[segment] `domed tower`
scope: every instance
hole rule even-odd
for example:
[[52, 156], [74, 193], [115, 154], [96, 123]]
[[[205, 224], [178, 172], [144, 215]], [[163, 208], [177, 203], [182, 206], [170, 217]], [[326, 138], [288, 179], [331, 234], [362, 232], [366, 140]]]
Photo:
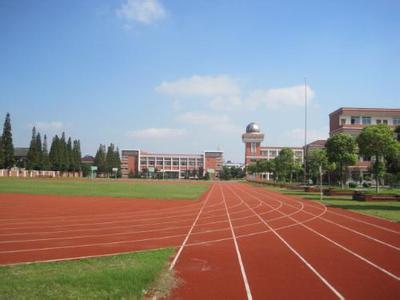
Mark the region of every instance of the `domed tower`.
[[242, 134], [242, 140], [245, 144], [245, 165], [247, 165], [251, 162], [252, 158], [254, 160], [259, 156], [261, 155], [260, 151], [260, 147], [261, 143], [264, 139], [264, 135], [260, 130], [259, 126], [256, 123], [252, 122], [246, 126], [246, 133]]

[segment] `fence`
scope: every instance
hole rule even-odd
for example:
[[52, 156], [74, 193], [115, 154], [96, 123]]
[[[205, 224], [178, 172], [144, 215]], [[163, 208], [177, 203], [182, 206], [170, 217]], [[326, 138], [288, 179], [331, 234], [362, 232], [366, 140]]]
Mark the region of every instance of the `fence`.
[[25, 178], [40, 177], [52, 178], [59, 177], [82, 177], [82, 172], [71, 172], [51, 171], [47, 171], [29, 170], [14, 168], [10, 170], [6, 169], [0, 169], [0, 177], [21, 177]]

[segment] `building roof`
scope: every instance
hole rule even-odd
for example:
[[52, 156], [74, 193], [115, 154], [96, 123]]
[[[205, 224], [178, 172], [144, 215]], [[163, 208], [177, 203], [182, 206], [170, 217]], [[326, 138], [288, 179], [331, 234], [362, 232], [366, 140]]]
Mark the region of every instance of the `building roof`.
[[308, 147], [325, 147], [325, 145], [327, 141], [328, 140], [318, 140], [314, 141], [306, 145]]
[[14, 156], [19, 157], [26, 157], [29, 150], [29, 148], [23, 147], [18, 147], [14, 148]]
[[400, 108], [370, 108], [352, 107], [340, 107], [340, 108], [329, 114], [330, 115], [340, 112], [348, 111], [365, 112], [393, 112], [400, 113]]
[[94, 159], [94, 157], [90, 155], [88, 155], [84, 156], [82, 159], [81, 157], [81, 162], [90, 163], [94, 162], [95, 157]]
[[246, 128], [246, 133], [259, 133], [260, 131], [259, 125], [254, 122], [252, 122], [248, 124]]

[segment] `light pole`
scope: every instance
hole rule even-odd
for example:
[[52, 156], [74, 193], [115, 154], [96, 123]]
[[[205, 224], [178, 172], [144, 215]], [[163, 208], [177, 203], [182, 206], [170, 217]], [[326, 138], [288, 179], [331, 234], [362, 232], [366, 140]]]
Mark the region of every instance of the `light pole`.
[[304, 84], [305, 100], [305, 110], [304, 129], [305, 129], [304, 134], [304, 176], [304, 184], [308, 185], [307, 184], [307, 151], [308, 153], [307, 144], [307, 79], [305, 76], [304, 80]]

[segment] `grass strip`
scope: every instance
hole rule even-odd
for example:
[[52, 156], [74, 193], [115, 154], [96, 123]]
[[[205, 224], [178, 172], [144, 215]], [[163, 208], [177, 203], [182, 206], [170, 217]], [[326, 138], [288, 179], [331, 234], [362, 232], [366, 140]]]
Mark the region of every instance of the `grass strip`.
[[[345, 209], [360, 213], [379, 217], [398, 222], [400, 222], [400, 201], [384, 201], [370, 202], [358, 201], [352, 200], [352, 196], [325, 196], [324, 194], [322, 203], [327, 206]], [[299, 191], [282, 188], [266, 187], [268, 189], [280, 192], [284, 194], [289, 195], [300, 196], [305, 199], [321, 202], [319, 193]]]
[[162, 249], [142, 252], [79, 260], [45, 263], [36, 263], [24, 265], [6, 266], [0, 267], [0, 294], [2, 299], [142, 299], [145, 291], [153, 287], [154, 283], [163, 273], [167, 272], [167, 259], [172, 255], [173, 249]]
[[197, 199], [201, 194], [207, 190], [209, 184], [205, 183], [158, 183], [154, 181], [150, 182], [127, 181], [109, 180], [110, 181], [102, 180], [103, 181], [84, 179], [77, 180], [71, 179], [57, 179], [15, 178], [0, 178], [0, 193], [44, 194], [57, 195], [86, 196], [103, 196], [116, 197], [139, 198], [176, 199]]

